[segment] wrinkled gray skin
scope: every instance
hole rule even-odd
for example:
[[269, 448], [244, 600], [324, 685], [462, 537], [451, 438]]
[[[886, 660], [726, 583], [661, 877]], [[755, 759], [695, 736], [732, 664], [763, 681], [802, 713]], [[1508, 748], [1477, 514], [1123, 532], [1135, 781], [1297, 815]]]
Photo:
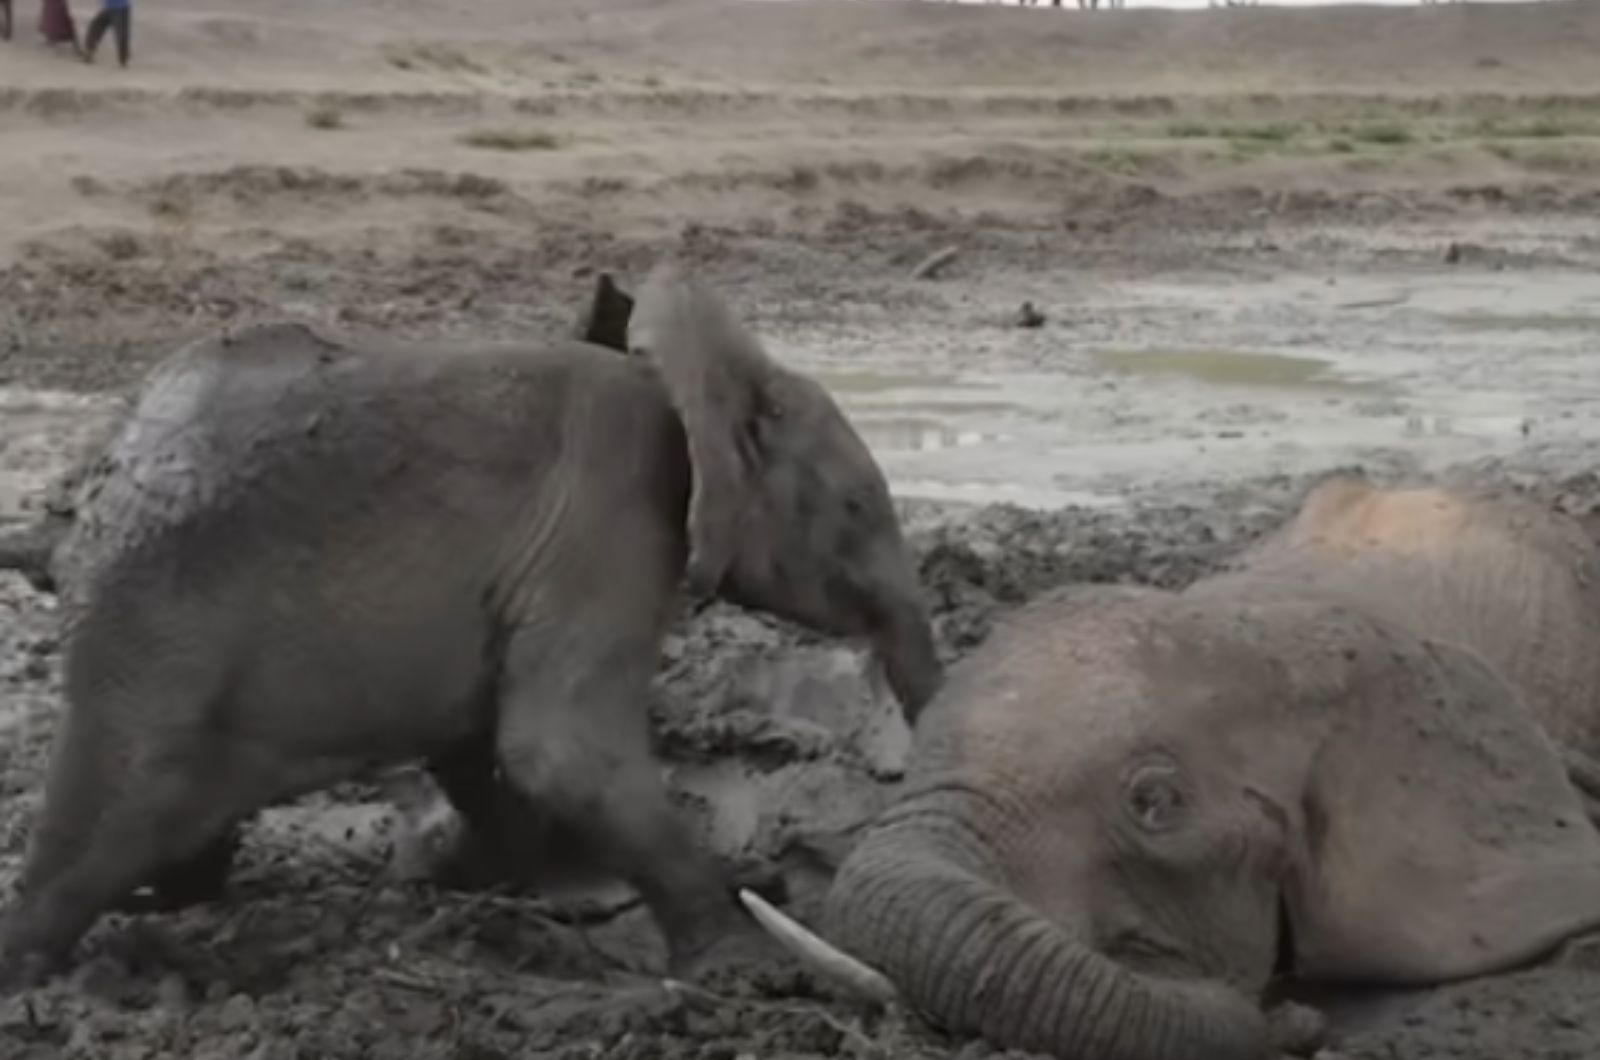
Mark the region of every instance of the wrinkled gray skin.
[[212, 892], [227, 869], [235, 825], [262, 807], [389, 763], [425, 760], [482, 847], [515, 847], [544, 833], [579, 833], [600, 868], [635, 885], [663, 928], [674, 974], [694, 974], [746, 926], [720, 872], [670, 807], [648, 742], [647, 691], [683, 583], [831, 634], [868, 639], [908, 717], [914, 717], [941, 678], [915, 575], [881, 472], [831, 399], [815, 383], [771, 362], [715, 294], [670, 263], [653, 272], [633, 304], [603, 278], [580, 340], [464, 350], [340, 343], [299, 325], [260, 326], [188, 347], [157, 368], [84, 494], [55, 562], [73, 615], [64, 671], [67, 705], [15, 904], [0, 937], [0, 963], [12, 981], [33, 981], [61, 963], [96, 917], [148, 883], [177, 905]]
[[[824, 933], [866, 966], [848, 967], [857, 985], [897, 997], [952, 1032], [1070, 1060], [1256, 1060], [1277, 1044], [1260, 1005], [1274, 976], [1303, 983], [1420, 986], [1513, 968], [1600, 924], [1600, 835], [1592, 825], [1594, 776], [1563, 764], [1589, 765], [1600, 741], [1600, 553], [1575, 522], [1523, 501], [1435, 489], [1387, 490], [1341, 476], [1318, 486], [1295, 519], [1233, 567], [1182, 592], [1101, 587], [1066, 590], [1022, 609], [952, 673], [919, 722], [907, 789], [842, 864], [829, 897]], [[847, 962], [811, 937], [804, 945], [837, 972]]]

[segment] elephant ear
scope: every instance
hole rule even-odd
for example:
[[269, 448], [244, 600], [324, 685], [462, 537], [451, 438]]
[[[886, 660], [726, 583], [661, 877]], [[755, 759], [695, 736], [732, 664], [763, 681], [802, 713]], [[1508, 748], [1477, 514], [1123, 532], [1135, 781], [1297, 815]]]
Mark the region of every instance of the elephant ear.
[[597, 276], [591, 299], [579, 317], [574, 329], [577, 339], [625, 353], [628, 348], [628, 331], [634, 300], [616, 284], [610, 274], [602, 272]]
[[1456, 646], [1426, 640], [1402, 646], [1391, 641], [1362, 648], [1378, 669], [1344, 693], [1360, 703], [1350, 717], [1343, 716], [1316, 759], [1303, 808], [1305, 846], [1287, 896], [1296, 969], [1303, 978], [1394, 984], [1426, 984], [1500, 971], [1539, 958], [1567, 938], [1600, 925], [1600, 835], [1589, 822], [1581, 796], [1569, 781], [1561, 757], [1512, 687], [1476, 655]]
[[754, 430], [768, 383], [777, 370], [756, 339], [736, 319], [724, 300], [671, 258], [658, 265], [641, 286], [628, 327], [628, 349], [652, 362], [685, 429], [693, 475], [688, 521], [690, 552], [686, 575], [690, 592], [699, 596], [714, 593], [728, 571], [738, 544], [742, 518], [757, 497], [760, 473]]

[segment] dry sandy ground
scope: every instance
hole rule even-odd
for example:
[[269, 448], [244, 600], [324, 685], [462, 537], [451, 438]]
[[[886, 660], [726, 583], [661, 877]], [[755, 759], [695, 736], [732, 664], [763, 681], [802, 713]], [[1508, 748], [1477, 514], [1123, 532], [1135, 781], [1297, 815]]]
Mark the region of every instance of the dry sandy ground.
[[[596, 269], [631, 280], [669, 243], [696, 256], [784, 359], [815, 372], [839, 395], [905, 499], [945, 654], [954, 659], [982, 640], [991, 615], [1068, 579], [1186, 583], [1284, 515], [1311, 474], [1356, 464], [1386, 475], [1453, 473], [1504, 478], [1588, 517], [1600, 509], [1591, 460], [1600, 428], [1593, 358], [1600, 329], [1600, 4], [1100, 13], [909, 3], [478, 2], [165, 0], [138, 8], [134, 69], [81, 65], [33, 44], [29, 2], [20, 41], [0, 48], [0, 529], [38, 509], [49, 483], [154, 358], [182, 339], [230, 322], [291, 315], [350, 330], [503, 338], [567, 327]], [[175, 917], [107, 921], [75, 981], [0, 1003], [0, 1057], [492, 1058], [531, 1056], [947, 1056], [961, 1047], [918, 1027], [856, 1011], [777, 961], [722, 998], [665, 994], [649, 977], [658, 944], [639, 911], [611, 896], [581, 905], [442, 893], [395, 878], [383, 793], [357, 787], [270, 813], [253, 834], [230, 901]], [[723, 608], [688, 617], [669, 645], [654, 711], [678, 791], [720, 850], [782, 867], [804, 916], [851, 832], [892, 794], [907, 736], [847, 650]], [[1373, 1015], [1336, 1048], [1350, 1057], [1594, 1057], [1600, 1036], [1594, 973], [1570, 964], [1450, 989]], [[16, 870], [56, 709], [58, 641], [49, 599], [0, 574], [0, 882]], [[945, 247], [956, 256], [931, 278], [914, 268]]]

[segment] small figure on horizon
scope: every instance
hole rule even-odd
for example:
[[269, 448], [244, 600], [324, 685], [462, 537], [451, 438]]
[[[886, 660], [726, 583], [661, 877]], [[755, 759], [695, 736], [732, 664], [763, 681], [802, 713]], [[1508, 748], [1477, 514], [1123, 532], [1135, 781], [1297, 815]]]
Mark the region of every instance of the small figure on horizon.
[[0, 40], [11, 41], [13, 34], [12, 0], [0, 0]]
[[39, 24], [39, 30], [46, 44], [52, 46], [63, 43], [70, 43], [75, 53], [82, 54], [76, 31], [76, 27], [66, 0], [42, 0]]
[[129, 63], [131, 45], [131, 0], [102, 0], [102, 6], [87, 28], [84, 57], [85, 62], [92, 63], [99, 44], [108, 28], [114, 29], [119, 65], [125, 68]]

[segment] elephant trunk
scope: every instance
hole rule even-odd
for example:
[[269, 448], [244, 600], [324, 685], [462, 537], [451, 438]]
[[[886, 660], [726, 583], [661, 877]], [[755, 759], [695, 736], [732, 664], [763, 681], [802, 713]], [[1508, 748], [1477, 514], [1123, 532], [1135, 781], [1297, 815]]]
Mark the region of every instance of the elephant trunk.
[[998, 874], [964, 841], [881, 831], [866, 840], [843, 864], [829, 899], [830, 935], [858, 958], [875, 967], [897, 986], [900, 997], [950, 1033], [980, 1036], [997, 1046], [1053, 1055], [1064, 1060], [1261, 1060], [1269, 1055], [1267, 1027], [1259, 1007], [1219, 983], [1152, 978], [1126, 968], [1048, 922], [993, 882]]
[[873, 636], [873, 650], [882, 668], [889, 687], [901, 705], [903, 717], [912, 724], [942, 684], [944, 674], [927, 616], [916, 602], [909, 602], [891, 612], [889, 619]]

